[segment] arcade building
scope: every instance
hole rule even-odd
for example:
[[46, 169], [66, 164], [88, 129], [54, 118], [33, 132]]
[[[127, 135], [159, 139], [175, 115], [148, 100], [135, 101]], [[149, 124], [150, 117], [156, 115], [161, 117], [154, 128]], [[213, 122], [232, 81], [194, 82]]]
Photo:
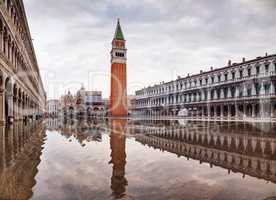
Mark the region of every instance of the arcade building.
[[37, 62], [32, 40], [31, 34], [29, 29], [23, 2], [22, 0], [1, 0], [0, 3], [0, 125], [4, 125], [12, 122], [30, 118], [41, 118], [45, 110], [46, 99], [46, 95], [41, 78], [39, 67]]
[[185, 77], [179, 77], [175, 80], [169, 82], [165, 82], [136, 91], [136, 96], [132, 103], [132, 112], [134, 115], [161, 116], [184, 116], [194, 118], [234, 119], [257, 118], [262, 118], [271, 119], [276, 117], [276, 54], [272, 55], [267, 55], [246, 61], [244, 57], [240, 63], [233, 63], [229, 61], [227, 66], [216, 69], [212, 68], [208, 71], [193, 75], [189, 75]]

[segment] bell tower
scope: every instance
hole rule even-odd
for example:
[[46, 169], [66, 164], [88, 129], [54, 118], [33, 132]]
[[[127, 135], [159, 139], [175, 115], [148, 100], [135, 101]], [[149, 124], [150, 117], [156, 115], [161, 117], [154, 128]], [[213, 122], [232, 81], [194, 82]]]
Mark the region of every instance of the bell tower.
[[128, 113], [127, 108], [127, 86], [126, 79], [127, 69], [126, 71], [127, 54], [126, 56], [127, 50], [125, 44], [126, 42], [124, 38], [120, 23], [120, 21], [118, 18], [116, 30], [112, 41], [111, 60], [111, 85], [110, 106], [110, 110], [111, 116], [118, 117], [122, 117], [127, 116]]

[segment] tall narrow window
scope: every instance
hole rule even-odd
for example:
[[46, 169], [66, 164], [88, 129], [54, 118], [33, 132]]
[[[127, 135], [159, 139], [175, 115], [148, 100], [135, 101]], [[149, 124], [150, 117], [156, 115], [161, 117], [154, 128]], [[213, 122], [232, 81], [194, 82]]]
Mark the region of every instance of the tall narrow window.
[[248, 77], [252, 76], [251, 75], [251, 68], [248, 68]]
[[221, 97], [221, 90], [219, 88], [217, 91], [217, 98], [220, 99]]
[[240, 70], [240, 79], [244, 78], [243, 77], [243, 70]]
[[224, 76], [226, 82], [228, 79], [228, 74], [226, 74]]
[[253, 89], [249, 88], [247, 90], [247, 96], [251, 96], [252, 94], [252, 90]]
[[255, 88], [257, 97], [260, 93], [260, 84], [259, 83], [255, 83]]
[[267, 63], [265, 66], [265, 72], [268, 73], [269, 73], [269, 65]]
[[234, 81], [235, 77], [235, 72], [232, 72], [232, 78]]
[[229, 88], [225, 88], [223, 89], [224, 95], [224, 97], [227, 98], [228, 96], [227, 97], [228, 89]]
[[218, 75], [218, 82], [221, 82], [221, 75]]
[[266, 84], [264, 85], [265, 91], [265, 95], [269, 95], [270, 93], [270, 84]]
[[259, 75], [260, 73], [260, 66], [256, 66], [256, 74]]
[[231, 90], [231, 97], [234, 98], [235, 96], [235, 87], [232, 87]]

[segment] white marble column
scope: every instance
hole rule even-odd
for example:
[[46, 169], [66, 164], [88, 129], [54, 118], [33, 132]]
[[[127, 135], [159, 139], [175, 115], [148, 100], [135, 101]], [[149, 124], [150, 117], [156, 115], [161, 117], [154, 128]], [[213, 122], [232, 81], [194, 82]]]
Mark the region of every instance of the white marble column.
[[223, 110], [224, 106], [222, 105], [221, 104], [221, 109], [220, 107], [221, 111], [220, 115], [222, 115], [219, 117], [223, 118], [224, 117], [224, 113]]
[[260, 95], [265, 95], [265, 91], [264, 84], [262, 81], [260, 91]]
[[232, 106], [228, 105], [228, 119], [232, 118], [231, 117], [231, 107]]
[[211, 92], [208, 88], [207, 93], [207, 101], [210, 101], [211, 99]]
[[254, 84], [251, 85], [252, 89], [252, 96], [255, 96], [256, 94], [256, 89]]
[[215, 88], [214, 93], [214, 100], [217, 100], [218, 99], [217, 90]]
[[227, 93], [227, 98], [231, 98], [231, 88], [228, 88]]
[[243, 97], [244, 97], [248, 96], [247, 91], [247, 86], [245, 85], [243, 85]]
[[225, 98], [224, 94], [224, 90], [222, 88], [221, 91], [221, 99], [224, 99]]

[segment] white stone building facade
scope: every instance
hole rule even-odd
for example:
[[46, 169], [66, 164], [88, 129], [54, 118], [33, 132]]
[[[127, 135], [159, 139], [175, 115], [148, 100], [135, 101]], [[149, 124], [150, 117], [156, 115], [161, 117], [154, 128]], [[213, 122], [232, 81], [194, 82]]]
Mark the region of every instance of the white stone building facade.
[[133, 112], [137, 115], [164, 116], [177, 116], [180, 111], [184, 109], [188, 111], [188, 116], [198, 118], [216, 118], [227, 119], [231, 118], [238, 119], [242, 119], [246, 117], [253, 118], [276, 118], [276, 55], [267, 55], [246, 61], [244, 58], [241, 63], [232, 63], [229, 61], [227, 66], [196, 74], [168, 82], [164, 82], [159, 84], [136, 91], [136, 97]]

